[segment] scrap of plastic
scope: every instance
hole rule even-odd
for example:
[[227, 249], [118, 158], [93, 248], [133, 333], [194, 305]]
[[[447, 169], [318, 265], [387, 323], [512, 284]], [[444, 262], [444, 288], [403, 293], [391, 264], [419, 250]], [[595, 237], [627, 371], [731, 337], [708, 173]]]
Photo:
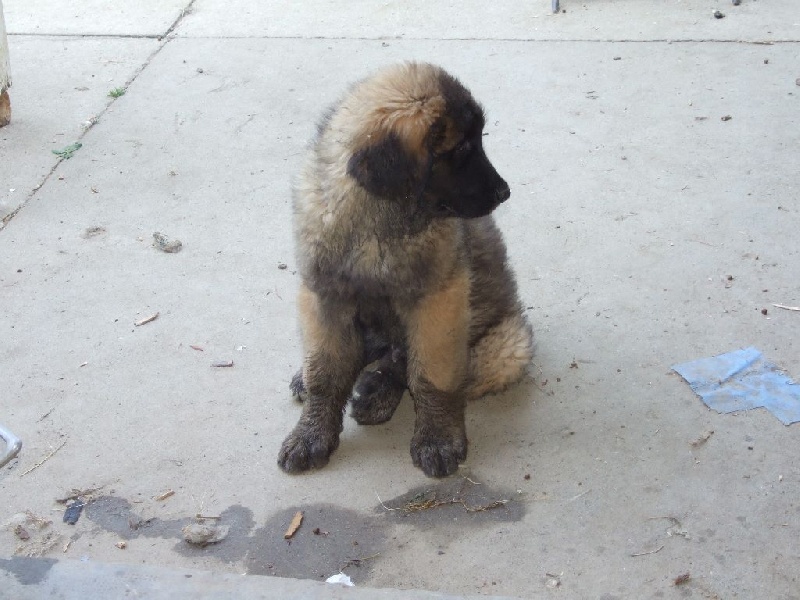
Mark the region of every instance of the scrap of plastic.
[[326, 583], [340, 584], [348, 587], [352, 587], [355, 585], [349, 576], [341, 572], [326, 578]]
[[72, 525], [76, 524], [78, 520], [85, 505], [85, 503], [79, 500], [75, 500], [75, 501], [69, 504], [66, 509], [63, 516], [63, 522]]
[[728, 413], [762, 407], [768, 410], [786, 426], [800, 421], [800, 385], [796, 384], [775, 365], [765, 359], [760, 351], [751, 347], [716, 356], [675, 365], [671, 367], [684, 378], [709, 408], [721, 413]]

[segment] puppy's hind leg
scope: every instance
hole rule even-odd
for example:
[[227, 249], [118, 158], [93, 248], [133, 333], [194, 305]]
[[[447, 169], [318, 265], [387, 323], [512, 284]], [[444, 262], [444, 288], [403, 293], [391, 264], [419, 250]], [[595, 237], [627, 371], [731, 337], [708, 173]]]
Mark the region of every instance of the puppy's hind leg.
[[306, 397], [306, 390], [303, 378], [303, 372], [302, 368], [292, 377], [289, 388], [292, 394], [299, 402], [304, 402]]
[[405, 352], [397, 348], [389, 348], [376, 364], [374, 369], [366, 369], [362, 371], [357, 380], [350, 398], [351, 409], [350, 414], [360, 425], [373, 425], [383, 423], [391, 419], [402, 398], [407, 387], [406, 380], [406, 374], [407, 362]]
[[521, 379], [532, 359], [534, 350], [532, 329], [526, 318], [518, 311], [507, 316], [498, 324], [488, 330], [485, 335], [478, 340], [471, 349], [469, 386], [468, 396], [473, 399], [489, 394], [500, 392]]

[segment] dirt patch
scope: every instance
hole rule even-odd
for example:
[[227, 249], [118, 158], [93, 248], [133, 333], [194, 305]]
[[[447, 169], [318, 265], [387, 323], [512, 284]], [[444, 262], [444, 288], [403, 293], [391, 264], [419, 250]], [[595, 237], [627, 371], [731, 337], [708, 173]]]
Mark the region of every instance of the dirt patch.
[[416, 488], [396, 498], [385, 500], [375, 508], [375, 512], [384, 514], [395, 522], [409, 524], [426, 529], [434, 525], [452, 524], [460, 527], [490, 523], [520, 521], [525, 513], [525, 504], [519, 500], [516, 491], [494, 488], [471, 477], [454, 477], [449, 479]]

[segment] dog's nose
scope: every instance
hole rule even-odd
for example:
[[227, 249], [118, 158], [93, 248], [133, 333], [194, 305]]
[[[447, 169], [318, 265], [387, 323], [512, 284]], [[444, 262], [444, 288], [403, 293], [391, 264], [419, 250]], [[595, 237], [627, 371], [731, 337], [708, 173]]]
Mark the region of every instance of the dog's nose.
[[510, 197], [510, 187], [504, 183], [496, 189], [495, 194], [496, 200], [499, 204], [505, 201]]

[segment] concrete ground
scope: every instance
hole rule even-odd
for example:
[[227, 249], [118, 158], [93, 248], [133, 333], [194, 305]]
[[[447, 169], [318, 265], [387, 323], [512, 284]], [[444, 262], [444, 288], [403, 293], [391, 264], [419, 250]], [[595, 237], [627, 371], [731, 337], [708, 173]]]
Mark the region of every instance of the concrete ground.
[[[173, 573], [205, 572], [192, 594], [210, 597], [215, 580], [246, 597], [345, 597], [346, 589], [275, 582], [274, 576], [320, 581], [342, 570], [361, 588], [417, 589], [459, 596], [490, 595], [536, 598], [800, 598], [800, 425], [785, 426], [764, 409], [724, 415], [708, 410], [670, 365], [751, 345], [800, 379], [800, 314], [772, 304], [799, 305], [800, 19], [795, 0], [682, 0], [562, 0], [563, 14], [551, 15], [549, 0], [478, 2], [255, 2], [240, 0], [144, 0], [135, 2], [4, 0], [13, 75], [11, 125], [0, 130], [0, 346], [0, 423], [23, 439], [23, 452], [0, 473], [0, 587], [21, 598], [117, 577], [129, 592], [183, 591]], [[512, 199], [496, 211], [538, 342], [530, 380], [500, 396], [468, 406], [469, 459], [459, 475], [443, 481], [429, 480], [410, 463], [413, 408], [407, 398], [389, 424], [362, 429], [348, 418], [340, 447], [326, 469], [300, 476], [285, 476], [276, 465], [277, 448], [300, 414], [286, 387], [302, 358], [293, 305], [298, 287], [291, 232], [290, 185], [318, 115], [350, 82], [387, 63], [414, 58], [440, 63], [462, 79], [487, 108], [487, 152], [512, 189]], [[228, 530], [224, 540], [201, 548], [183, 542], [181, 530], [199, 513]], [[182, 252], [167, 255], [151, 246], [156, 230], [183, 242]], [[61, 521], [70, 496], [88, 502], [76, 525]], [[282, 536], [296, 511], [304, 511], [303, 525], [290, 541]], [[81, 142], [69, 160], [51, 152]]]

